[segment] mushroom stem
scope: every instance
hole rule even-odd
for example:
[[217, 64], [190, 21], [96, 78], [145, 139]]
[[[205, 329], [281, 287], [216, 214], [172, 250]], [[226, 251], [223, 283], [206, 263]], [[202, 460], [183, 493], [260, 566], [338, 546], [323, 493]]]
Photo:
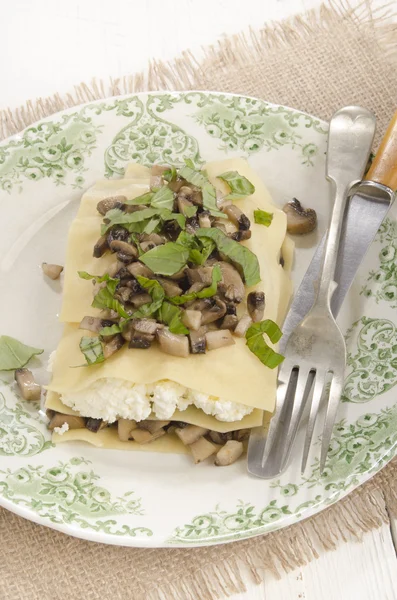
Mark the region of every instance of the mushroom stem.
[[23, 398], [30, 401], [36, 401], [40, 399], [41, 393], [41, 389], [40, 385], [36, 384], [33, 375], [31, 371], [25, 368], [20, 368], [15, 371], [15, 380]]

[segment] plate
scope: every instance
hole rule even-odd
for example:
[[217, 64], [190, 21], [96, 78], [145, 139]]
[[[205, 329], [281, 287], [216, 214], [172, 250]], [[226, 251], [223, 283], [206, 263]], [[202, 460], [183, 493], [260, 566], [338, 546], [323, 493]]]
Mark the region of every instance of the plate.
[[[397, 382], [397, 331], [395, 323], [397, 303], [397, 225], [392, 212], [383, 224], [338, 318], [348, 343], [348, 366], [344, 391], [325, 472], [320, 476], [318, 463], [319, 445], [313, 447], [305, 475], [301, 476], [299, 455], [282, 477], [269, 481], [249, 477], [244, 460], [222, 470], [206, 464], [195, 466], [187, 456], [102, 450], [80, 443], [52, 446], [49, 433], [39, 417], [36, 405], [18, 399], [11, 376], [2, 372], [0, 395], [0, 504], [25, 518], [78, 537], [111, 544], [148, 547], [208, 545], [242, 539], [279, 529], [314, 514], [341, 498], [381, 469], [397, 452], [397, 407], [394, 387]], [[0, 212], [3, 225], [0, 240], [0, 332], [45, 349], [45, 353], [31, 362], [38, 381], [43, 384], [50, 378], [45, 368], [49, 353], [56, 347], [62, 329], [56, 318], [60, 308], [62, 282], [44, 280], [40, 266], [43, 261], [64, 264], [67, 233], [84, 189], [101, 177], [119, 178], [128, 162], [182, 164], [185, 157], [197, 164], [230, 156], [244, 156], [263, 179], [279, 205], [295, 197], [318, 212], [319, 231], [298, 240], [293, 275], [295, 285], [299, 284], [329, 217], [329, 190], [324, 178], [327, 124], [307, 114], [249, 97], [202, 92], [139, 94], [86, 104], [47, 118], [0, 144]]]

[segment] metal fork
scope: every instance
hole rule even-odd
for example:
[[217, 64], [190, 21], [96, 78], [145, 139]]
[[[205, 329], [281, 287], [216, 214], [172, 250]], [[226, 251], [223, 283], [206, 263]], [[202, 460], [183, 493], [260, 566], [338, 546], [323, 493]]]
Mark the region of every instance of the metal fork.
[[[248, 456], [248, 468], [251, 473], [261, 477], [269, 477], [266, 465], [273, 447], [276, 444], [278, 472], [282, 472], [287, 465], [305, 406], [309, 401], [310, 407], [303, 452], [302, 473], [305, 469], [312, 440], [316, 420], [322, 399], [327, 403], [323, 430], [320, 463], [320, 474], [324, 468], [343, 385], [346, 362], [346, 348], [344, 338], [331, 312], [330, 301], [336, 286], [334, 279], [340, 234], [349, 190], [362, 177], [374, 132], [374, 115], [361, 107], [346, 107], [336, 112], [330, 122], [326, 168], [326, 177], [331, 182], [334, 202], [314, 304], [306, 316], [290, 335], [283, 351], [285, 359], [280, 368], [275, 415], [271, 421], [265, 448], [263, 432], [251, 434]], [[283, 438], [278, 437], [281, 429]]]

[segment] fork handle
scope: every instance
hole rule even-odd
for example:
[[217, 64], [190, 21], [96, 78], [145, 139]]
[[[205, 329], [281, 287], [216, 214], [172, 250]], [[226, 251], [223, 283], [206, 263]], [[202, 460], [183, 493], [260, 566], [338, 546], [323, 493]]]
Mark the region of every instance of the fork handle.
[[390, 188], [394, 191], [397, 189], [397, 110], [389, 124], [389, 125], [370, 168], [365, 178], [367, 180], [382, 184]]

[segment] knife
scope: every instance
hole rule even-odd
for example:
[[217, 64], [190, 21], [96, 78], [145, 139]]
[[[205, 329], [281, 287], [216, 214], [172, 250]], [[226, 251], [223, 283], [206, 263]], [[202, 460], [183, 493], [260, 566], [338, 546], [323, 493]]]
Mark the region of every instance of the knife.
[[[336, 316], [351, 285], [355, 275], [394, 199], [394, 191], [397, 187], [397, 110], [390, 123], [369, 171], [363, 181], [353, 186], [349, 195], [341, 235], [335, 279], [336, 286], [331, 301], [331, 305], [334, 316]], [[296, 293], [282, 329], [283, 335], [280, 345], [280, 352], [282, 353], [291, 332], [300, 322], [311, 308], [315, 298], [315, 285], [319, 275], [326, 236], [326, 233], [316, 250], [308, 269]], [[288, 466], [290, 454], [281, 462], [281, 454], [278, 450], [277, 438], [262, 469], [262, 477], [271, 478], [280, 475]], [[292, 403], [285, 402], [278, 427], [278, 438], [280, 442], [286, 434], [283, 422], [289, 423], [288, 414], [292, 409]], [[266, 427], [255, 428], [255, 434], [252, 438], [252, 450], [259, 443], [264, 446], [266, 439]], [[278, 416], [277, 407], [274, 415]]]

